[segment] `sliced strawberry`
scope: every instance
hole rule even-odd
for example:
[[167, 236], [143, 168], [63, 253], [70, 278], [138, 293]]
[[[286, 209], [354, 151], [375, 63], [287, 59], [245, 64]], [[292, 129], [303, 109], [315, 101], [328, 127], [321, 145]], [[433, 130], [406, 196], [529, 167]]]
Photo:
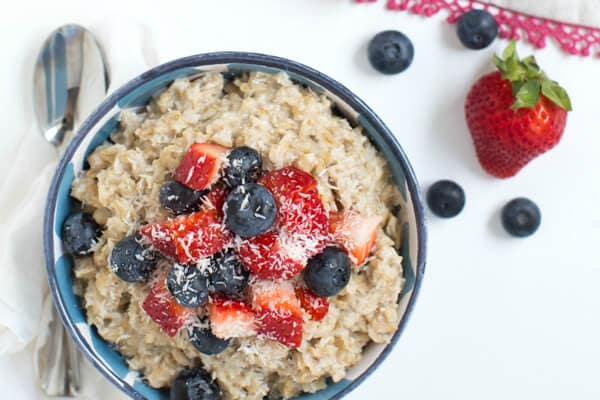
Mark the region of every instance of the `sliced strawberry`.
[[194, 316], [194, 309], [184, 307], [177, 302], [169, 291], [166, 285], [166, 275], [161, 275], [154, 283], [152, 289], [143, 302], [142, 307], [152, 320], [157, 323], [166, 334], [170, 336], [175, 336], [180, 329]]
[[294, 293], [294, 289], [290, 282], [281, 282], [277, 283], [268, 281], [263, 281], [254, 284], [250, 289], [253, 309], [254, 308], [256, 316], [259, 334], [293, 348], [297, 348], [301, 345], [303, 332], [303, 321], [302, 310], [298, 301]]
[[204, 201], [204, 207], [207, 209], [213, 209], [217, 211], [219, 217], [223, 218], [223, 207], [226, 198], [230, 191], [227, 186], [221, 183], [218, 183], [211, 189]]
[[329, 216], [330, 222], [330, 232], [332, 233], [334, 240], [348, 252], [351, 259], [356, 265], [362, 265], [365, 261], [372, 249], [377, 237], [378, 228], [381, 221], [380, 216], [364, 216], [352, 211], [346, 212], [330, 212]]
[[175, 257], [176, 253], [175, 246], [171, 236], [171, 222], [168, 221], [145, 225], [140, 228], [140, 234], [149, 241], [153, 247], [164, 255], [170, 257]]
[[295, 167], [287, 167], [267, 173], [266, 175], [259, 179], [259, 183], [263, 185], [273, 193], [276, 200], [281, 195], [297, 192], [301, 192], [308, 193], [317, 189], [317, 181], [312, 175]]
[[241, 301], [220, 296], [214, 296], [209, 303], [208, 308], [209, 318], [211, 322], [211, 329], [214, 335], [220, 338], [225, 339], [235, 337], [246, 337], [256, 335], [256, 323], [254, 313], [251, 307], [247, 304]]
[[174, 177], [177, 181], [195, 190], [203, 190], [208, 188], [219, 179], [223, 163], [230, 149], [216, 144], [202, 143], [193, 143], [190, 147], [175, 172]]
[[311, 318], [316, 321], [321, 321], [327, 314], [329, 310], [329, 302], [327, 297], [323, 297], [317, 295], [307, 288], [302, 287], [298, 287], [296, 290], [296, 296], [299, 300], [303, 308], [306, 312], [310, 314]]
[[278, 210], [278, 214], [279, 222], [292, 237], [294, 241], [300, 243], [305, 250], [305, 254], [301, 260], [307, 260], [311, 257], [321, 252], [329, 240], [329, 234], [328, 230], [329, 226], [328, 216], [316, 190], [308, 193], [298, 192], [280, 196], [281, 204]]
[[222, 250], [227, 243], [231, 240], [231, 234], [225, 227], [222, 222], [222, 218], [220, 218], [215, 210], [208, 209], [199, 211], [184, 217], [172, 221], [171, 226], [171, 233], [173, 240], [178, 261], [184, 264], [197, 261], [201, 259], [212, 255]]

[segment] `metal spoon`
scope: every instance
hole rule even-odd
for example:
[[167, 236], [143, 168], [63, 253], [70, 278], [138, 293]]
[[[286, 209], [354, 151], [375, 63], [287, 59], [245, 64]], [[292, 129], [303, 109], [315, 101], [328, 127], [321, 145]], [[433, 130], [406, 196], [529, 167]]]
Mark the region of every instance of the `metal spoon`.
[[[84, 114], [81, 109], [96, 105], [104, 98], [109, 83], [106, 65], [102, 50], [90, 32], [81, 26], [73, 25], [66, 25], [59, 28], [50, 35], [43, 45], [37, 60], [34, 73], [34, 107], [37, 121], [44, 138], [60, 151], [68, 142], [78, 123], [80, 114]], [[55, 307], [51, 307], [53, 314], [49, 325], [47, 341], [36, 356], [36, 365], [42, 390], [49, 396], [62, 396], [73, 397], [79, 392], [80, 382], [79, 353], [66, 332]]]

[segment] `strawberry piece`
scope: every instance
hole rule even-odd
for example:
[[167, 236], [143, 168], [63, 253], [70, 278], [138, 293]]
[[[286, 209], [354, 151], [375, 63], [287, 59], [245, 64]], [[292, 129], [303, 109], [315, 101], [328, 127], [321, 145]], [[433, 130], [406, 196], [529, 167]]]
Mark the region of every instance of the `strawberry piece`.
[[171, 222], [169, 221], [145, 225], [140, 228], [140, 234], [149, 241], [154, 248], [164, 255], [170, 257], [175, 257], [176, 253], [175, 246], [171, 236]]
[[214, 186], [207, 195], [204, 201], [204, 208], [216, 210], [220, 218], [223, 218], [223, 206], [225, 202], [226, 198], [230, 191], [225, 184], [219, 183]]
[[380, 216], [364, 216], [352, 211], [347, 212], [330, 212], [329, 216], [330, 224], [329, 229], [333, 236], [335, 242], [344, 248], [348, 252], [351, 259], [356, 265], [362, 265], [371, 251], [377, 237], [378, 228], [381, 221]]
[[180, 329], [195, 315], [193, 309], [184, 307], [177, 302], [169, 291], [166, 285], [166, 275], [161, 275], [154, 283], [151, 290], [143, 302], [142, 307], [154, 322], [160, 325], [163, 332], [170, 336], [175, 336]]
[[260, 178], [258, 182], [269, 189], [277, 200], [280, 195], [298, 192], [308, 193], [317, 190], [317, 181], [312, 175], [295, 167], [288, 167], [270, 172], [261, 178]]
[[307, 288], [302, 287], [298, 287], [296, 290], [296, 296], [299, 300], [303, 309], [310, 315], [313, 320], [317, 321], [321, 321], [327, 314], [329, 310], [329, 302], [327, 297], [323, 297], [317, 295]]
[[246, 337], [256, 335], [256, 323], [254, 313], [251, 306], [239, 300], [218, 296], [214, 296], [209, 303], [208, 308], [209, 318], [211, 322], [211, 328], [214, 335], [222, 339], [237, 337]]
[[198, 260], [212, 255], [222, 250], [231, 239], [231, 234], [225, 227], [215, 210], [208, 209], [199, 211], [182, 218], [171, 221], [171, 233], [175, 247], [175, 251], [178, 261], [184, 264], [198, 261]]
[[280, 223], [293, 238], [297, 242], [301, 242], [306, 254], [302, 258], [306, 260], [322, 251], [329, 239], [328, 229], [329, 223], [327, 214], [317, 192], [313, 191], [308, 193], [298, 192], [280, 196], [281, 204], [278, 210], [278, 218]]
[[254, 307], [258, 329], [258, 333], [272, 340], [275, 340], [291, 348], [297, 348], [301, 346], [303, 331], [302, 332], [303, 322], [302, 310], [297, 298], [295, 296], [294, 289], [290, 282], [281, 282], [277, 283], [268, 281], [263, 281], [254, 284], [250, 290], [253, 309]]
[[208, 188], [219, 179], [223, 163], [230, 149], [216, 144], [202, 143], [193, 143], [190, 147], [175, 172], [174, 179], [194, 190], [203, 190]]

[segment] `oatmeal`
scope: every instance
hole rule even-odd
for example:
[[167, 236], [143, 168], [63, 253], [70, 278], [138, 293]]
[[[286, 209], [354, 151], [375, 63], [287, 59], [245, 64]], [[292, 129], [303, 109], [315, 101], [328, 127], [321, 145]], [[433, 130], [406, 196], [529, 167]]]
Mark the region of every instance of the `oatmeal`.
[[[395, 332], [399, 321], [397, 299], [403, 285], [401, 257], [398, 253], [401, 225], [391, 211], [400, 205], [399, 196], [385, 161], [358, 127], [352, 127], [347, 120], [334, 115], [330, 100], [290, 81], [285, 74], [249, 73], [229, 83], [218, 73], [207, 73], [194, 80], [179, 79], [152, 100], [143, 114], [125, 110], [121, 115], [120, 129], [111, 135], [112, 143], [103, 143], [88, 157], [89, 169], [72, 184], [72, 195], [103, 229], [92, 255], [75, 258], [76, 289], [82, 297], [88, 320], [105, 340], [114, 344], [132, 369], [139, 370], [152, 388], [169, 387], [182, 369], [201, 366], [212, 375], [222, 390], [224, 399], [290, 398], [303, 392], [314, 392], [325, 387], [327, 377], [339, 382], [350, 367], [359, 361], [368, 342], [386, 343]], [[155, 276], [170, 263], [163, 257], [158, 262], [152, 278], [139, 283], [131, 273], [117, 275], [111, 267], [111, 253], [114, 262], [124, 238], [135, 234], [142, 228], [174, 220], [173, 213], [160, 204], [161, 188], [176, 176], [193, 146], [199, 143], [214, 145], [210, 150], [246, 146], [256, 150], [262, 158], [262, 169], [267, 172], [294, 168], [315, 178], [319, 201], [327, 215], [346, 215], [344, 222], [356, 215], [372, 216], [368, 219], [377, 232], [374, 246], [361, 255], [351, 250], [351, 276], [342, 291], [328, 298], [328, 310], [317, 318], [305, 308], [301, 318], [301, 337], [283, 340], [275, 335], [256, 335], [256, 325], [246, 327], [245, 335], [231, 334], [221, 353], [212, 355], [202, 354], [190, 341], [190, 330], [177, 327], [167, 331], [147, 311], [161, 305], [162, 297], [150, 295], [165, 288], [157, 287]], [[221, 321], [224, 315], [219, 302], [210, 300], [206, 313], [214, 321]], [[279, 292], [293, 296], [292, 283], [277, 283]], [[248, 267], [254, 275], [269, 277], [265, 271]], [[172, 251], [185, 251], [196, 262], [193, 252], [188, 247]], [[260, 296], [261, 288], [257, 283], [252, 296]], [[275, 195], [279, 210], [284, 207]], [[191, 303], [205, 299], [187, 298]]]

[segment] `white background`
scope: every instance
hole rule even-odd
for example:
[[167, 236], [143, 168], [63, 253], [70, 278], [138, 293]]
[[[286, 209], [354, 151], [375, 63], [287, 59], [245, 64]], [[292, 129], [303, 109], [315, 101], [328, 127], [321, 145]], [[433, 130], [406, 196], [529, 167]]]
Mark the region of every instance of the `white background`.
[[[6, 157], [14, 150], [19, 135], [32, 125], [30, 78], [36, 53], [47, 33], [65, 22], [77, 22], [95, 30], [116, 18], [143, 23], [160, 62], [189, 54], [221, 50], [248, 50], [274, 54], [303, 62], [339, 80], [364, 99], [397, 134], [424, 188], [440, 178], [451, 178], [463, 185], [468, 197], [464, 212], [453, 220], [441, 220], [429, 215], [429, 244], [428, 265], [419, 300], [402, 338], [386, 362], [360, 387], [346, 398], [353, 400], [370, 398], [391, 399], [596, 399], [600, 396], [600, 177], [600, 60], [565, 56], [552, 46], [535, 54], [550, 75], [569, 90], [574, 105], [563, 140], [555, 149], [532, 163], [515, 178], [503, 181], [487, 176], [478, 165], [463, 118], [463, 100], [472, 81], [491, 68], [491, 55], [506, 45], [501, 41], [478, 53], [461, 48], [451, 25], [446, 24], [441, 15], [429, 20], [414, 15], [385, 11], [383, 4], [355, 5], [348, 0], [330, 0], [160, 1], [43, 1], [21, 0], [4, 9], [0, 33], [0, 47], [4, 53], [0, 65], [2, 128], [0, 135], [0, 171], [7, 170]], [[400, 29], [413, 40], [416, 52], [414, 62], [407, 72], [389, 78], [368, 68], [364, 46], [376, 32], [386, 29]], [[499, 210], [506, 201], [520, 195], [533, 198], [544, 213], [540, 232], [528, 239], [513, 239], [504, 234], [499, 224]], [[28, 352], [0, 360], [0, 397], [15, 400], [37, 397]], [[529, 45], [521, 44], [521, 53], [533, 51]]]

